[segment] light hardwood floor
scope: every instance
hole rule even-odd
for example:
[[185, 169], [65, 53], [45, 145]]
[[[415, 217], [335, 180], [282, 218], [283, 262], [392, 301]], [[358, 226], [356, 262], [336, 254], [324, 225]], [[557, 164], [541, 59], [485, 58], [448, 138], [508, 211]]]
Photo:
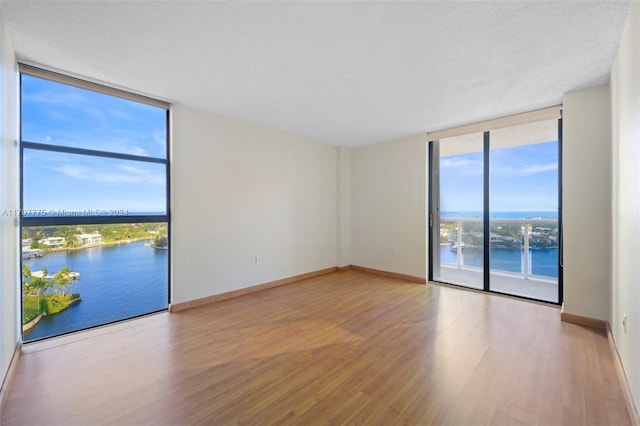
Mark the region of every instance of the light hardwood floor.
[[561, 322], [558, 308], [428, 284], [417, 284], [352, 270], [323, 276], [178, 313], [156, 315], [24, 347], [0, 422], [4, 425], [42, 425], [337, 424], [449, 424], [630, 425], [606, 336], [602, 331]]

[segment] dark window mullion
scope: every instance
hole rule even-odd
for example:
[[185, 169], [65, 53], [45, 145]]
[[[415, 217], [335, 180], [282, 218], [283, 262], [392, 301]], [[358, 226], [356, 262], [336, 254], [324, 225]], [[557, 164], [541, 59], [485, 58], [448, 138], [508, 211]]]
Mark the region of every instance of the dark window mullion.
[[433, 141], [428, 141], [428, 159], [429, 175], [428, 196], [428, 218], [427, 222], [428, 232], [428, 253], [431, 253], [428, 258], [428, 280], [433, 282], [434, 257], [434, 253], [435, 249], [434, 244], [434, 205], [433, 194], [434, 170]]
[[167, 164], [169, 160], [160, 158], [141, 156], [129, 154], [111, 152], [64, 146], [39, 143], [26, 141], [21, 142], [22, 147], [28, 149], [44, 151], [68, 153], [73, 154], [105, 158], [110, 158], [136, 161], [152, 163]]
[[21, 222], [24, 227], [33, 226], [82, 225], [106, 224], [141, 223], [154, 223], [169, 222], [169, 215], [135, 215], [129, 216], [125, 215], [119, 216], [115, 215], [107, 216], [93, 216], [89, 215], [83, 216], [79, 215], [77, 216], [62, 216], [22, 217]]
[[483, 160], [484, 158], [483, 183], [483, 238], [483, 265], [484, 281], [483, 283], [484, 291], [490, 291], [490, 218], [489, 214], [490, 204], [489, 194], [490, 188], [490, 175], [489, 171], [490, 163], [490, 132], [485, 130], [484, 135]]
[[563, 161], [562, 152], [562, 114], [558, 122], [558, 195], [558, 248], [559, 246], [558, 255], [558, 304], [563, 304], [563, 265], [564, 261], [563, 256], [563, 238], [562, 225], [563, 221], [562, 216], [562, 159]]
[[168, 160], [171, 156], [170, 140], [171, 130], [171, 121], [170, 110], [168, 107], [166, 111], [165, 131], [166, 153], [166, 173], [165, 177], [166, 199], [166, 204], [167, 242], [168, 246], [167, 257], [168, 255], [167, 264], [167, 285], [168, 289], [167, 294], [167, 307], [172, 303], [171, 290], [171, 281], [172, 271], [171, 267], [172, 263], [171, 235], [172, 227], [170, 219], [171, 213], [171, 177], [170, 179], [171, 166]]

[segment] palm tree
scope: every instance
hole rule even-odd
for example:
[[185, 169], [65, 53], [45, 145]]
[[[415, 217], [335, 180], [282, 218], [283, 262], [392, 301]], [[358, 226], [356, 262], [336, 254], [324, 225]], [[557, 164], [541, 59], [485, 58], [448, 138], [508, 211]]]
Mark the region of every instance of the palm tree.
[[168, 240], [167, 236], [161, 235], [163, 236], [157, 236], [154, 240], [153, 244], [152, 245], [153, 248], [158, 249], [164, 250], [168, 248]]
[[75, 281], [76, 277], [70, 271], [69, 267], [65, 266], [59, 270], [56, 274], [53, 279], [54, 284], [57, 288], [61, 290], [58, 296], [61, 301], [62, 296], [66, 294], [67, 286], [71, 284]]
[[23, 265], [22, 268], [22, 273], [23, 277], [22, 284], [22, 289], [23, 295], [29, 295], [33, 292], [33, 288], [29, 285], [29, 280], [31, 279], [32, 275], [31, 276], [31, 271], [28, 265]]
[[33, 276], [31, 270], [27, 265], [23, 265], [23, 277], [25, 278], [23, 281], [23, 291], [27, 295], [33, 295], [37, 296], [41, 314], [46, 310], [46, 303], [43, 304], [42, 296], [51, 286], [50, 280], [46, 278], [48, 271], [46, 267], [41, 271], [43, 272], [42, 276]]

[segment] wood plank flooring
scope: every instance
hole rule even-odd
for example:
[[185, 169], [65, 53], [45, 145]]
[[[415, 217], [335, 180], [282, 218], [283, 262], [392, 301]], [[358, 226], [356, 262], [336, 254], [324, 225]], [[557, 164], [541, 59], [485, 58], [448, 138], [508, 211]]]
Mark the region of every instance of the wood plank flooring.
[[630, 425], [605, 333], [560, 321], [558, 308], [428, 284], [422, 285], [351, 270], [327, 275], [174, 314], [160, 314], [24, 347], [0, 421], [1, 425], [268, 425], [272, 424], [457, 425]]

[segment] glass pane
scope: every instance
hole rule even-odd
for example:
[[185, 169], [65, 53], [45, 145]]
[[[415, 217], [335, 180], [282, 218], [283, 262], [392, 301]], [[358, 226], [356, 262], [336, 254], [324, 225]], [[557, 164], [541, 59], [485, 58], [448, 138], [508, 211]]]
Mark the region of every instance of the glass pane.
[[167, 159], [166, 109], [140, 103], [23, 74], [22, 79], [22, 141], [56, 145]]
[[439, 142], [439, 214], [437, 218], [440, 231], [436, 243], [439, 247], [436, 251], [437, 255], [434, 261], [434, 280], [457, 284], [475, 288], [483, 288], [483, 193], [483, 133], [444, 139]]
[[23, 277], [22, 287], [24, 339], [28, 341], [54, 336], [165, 309], [168, 302], [168, 262], [167, 223], [121, 224], [26, 227], [22, 229]]
[[558, 161], [557, 120], [551, 120], [491, 132], [490, 175], [490, 220], [491, 228], [490, 251], [490, 288], [495, 291], [553, 302], [558, 302]]
[[44, 216], [127, 216], [139, 214], [166, 214], [166, 165], [162, 164], [96, 157], [90, 156], [25, 149], [23, 157], [23, 202], [25, 215]]

